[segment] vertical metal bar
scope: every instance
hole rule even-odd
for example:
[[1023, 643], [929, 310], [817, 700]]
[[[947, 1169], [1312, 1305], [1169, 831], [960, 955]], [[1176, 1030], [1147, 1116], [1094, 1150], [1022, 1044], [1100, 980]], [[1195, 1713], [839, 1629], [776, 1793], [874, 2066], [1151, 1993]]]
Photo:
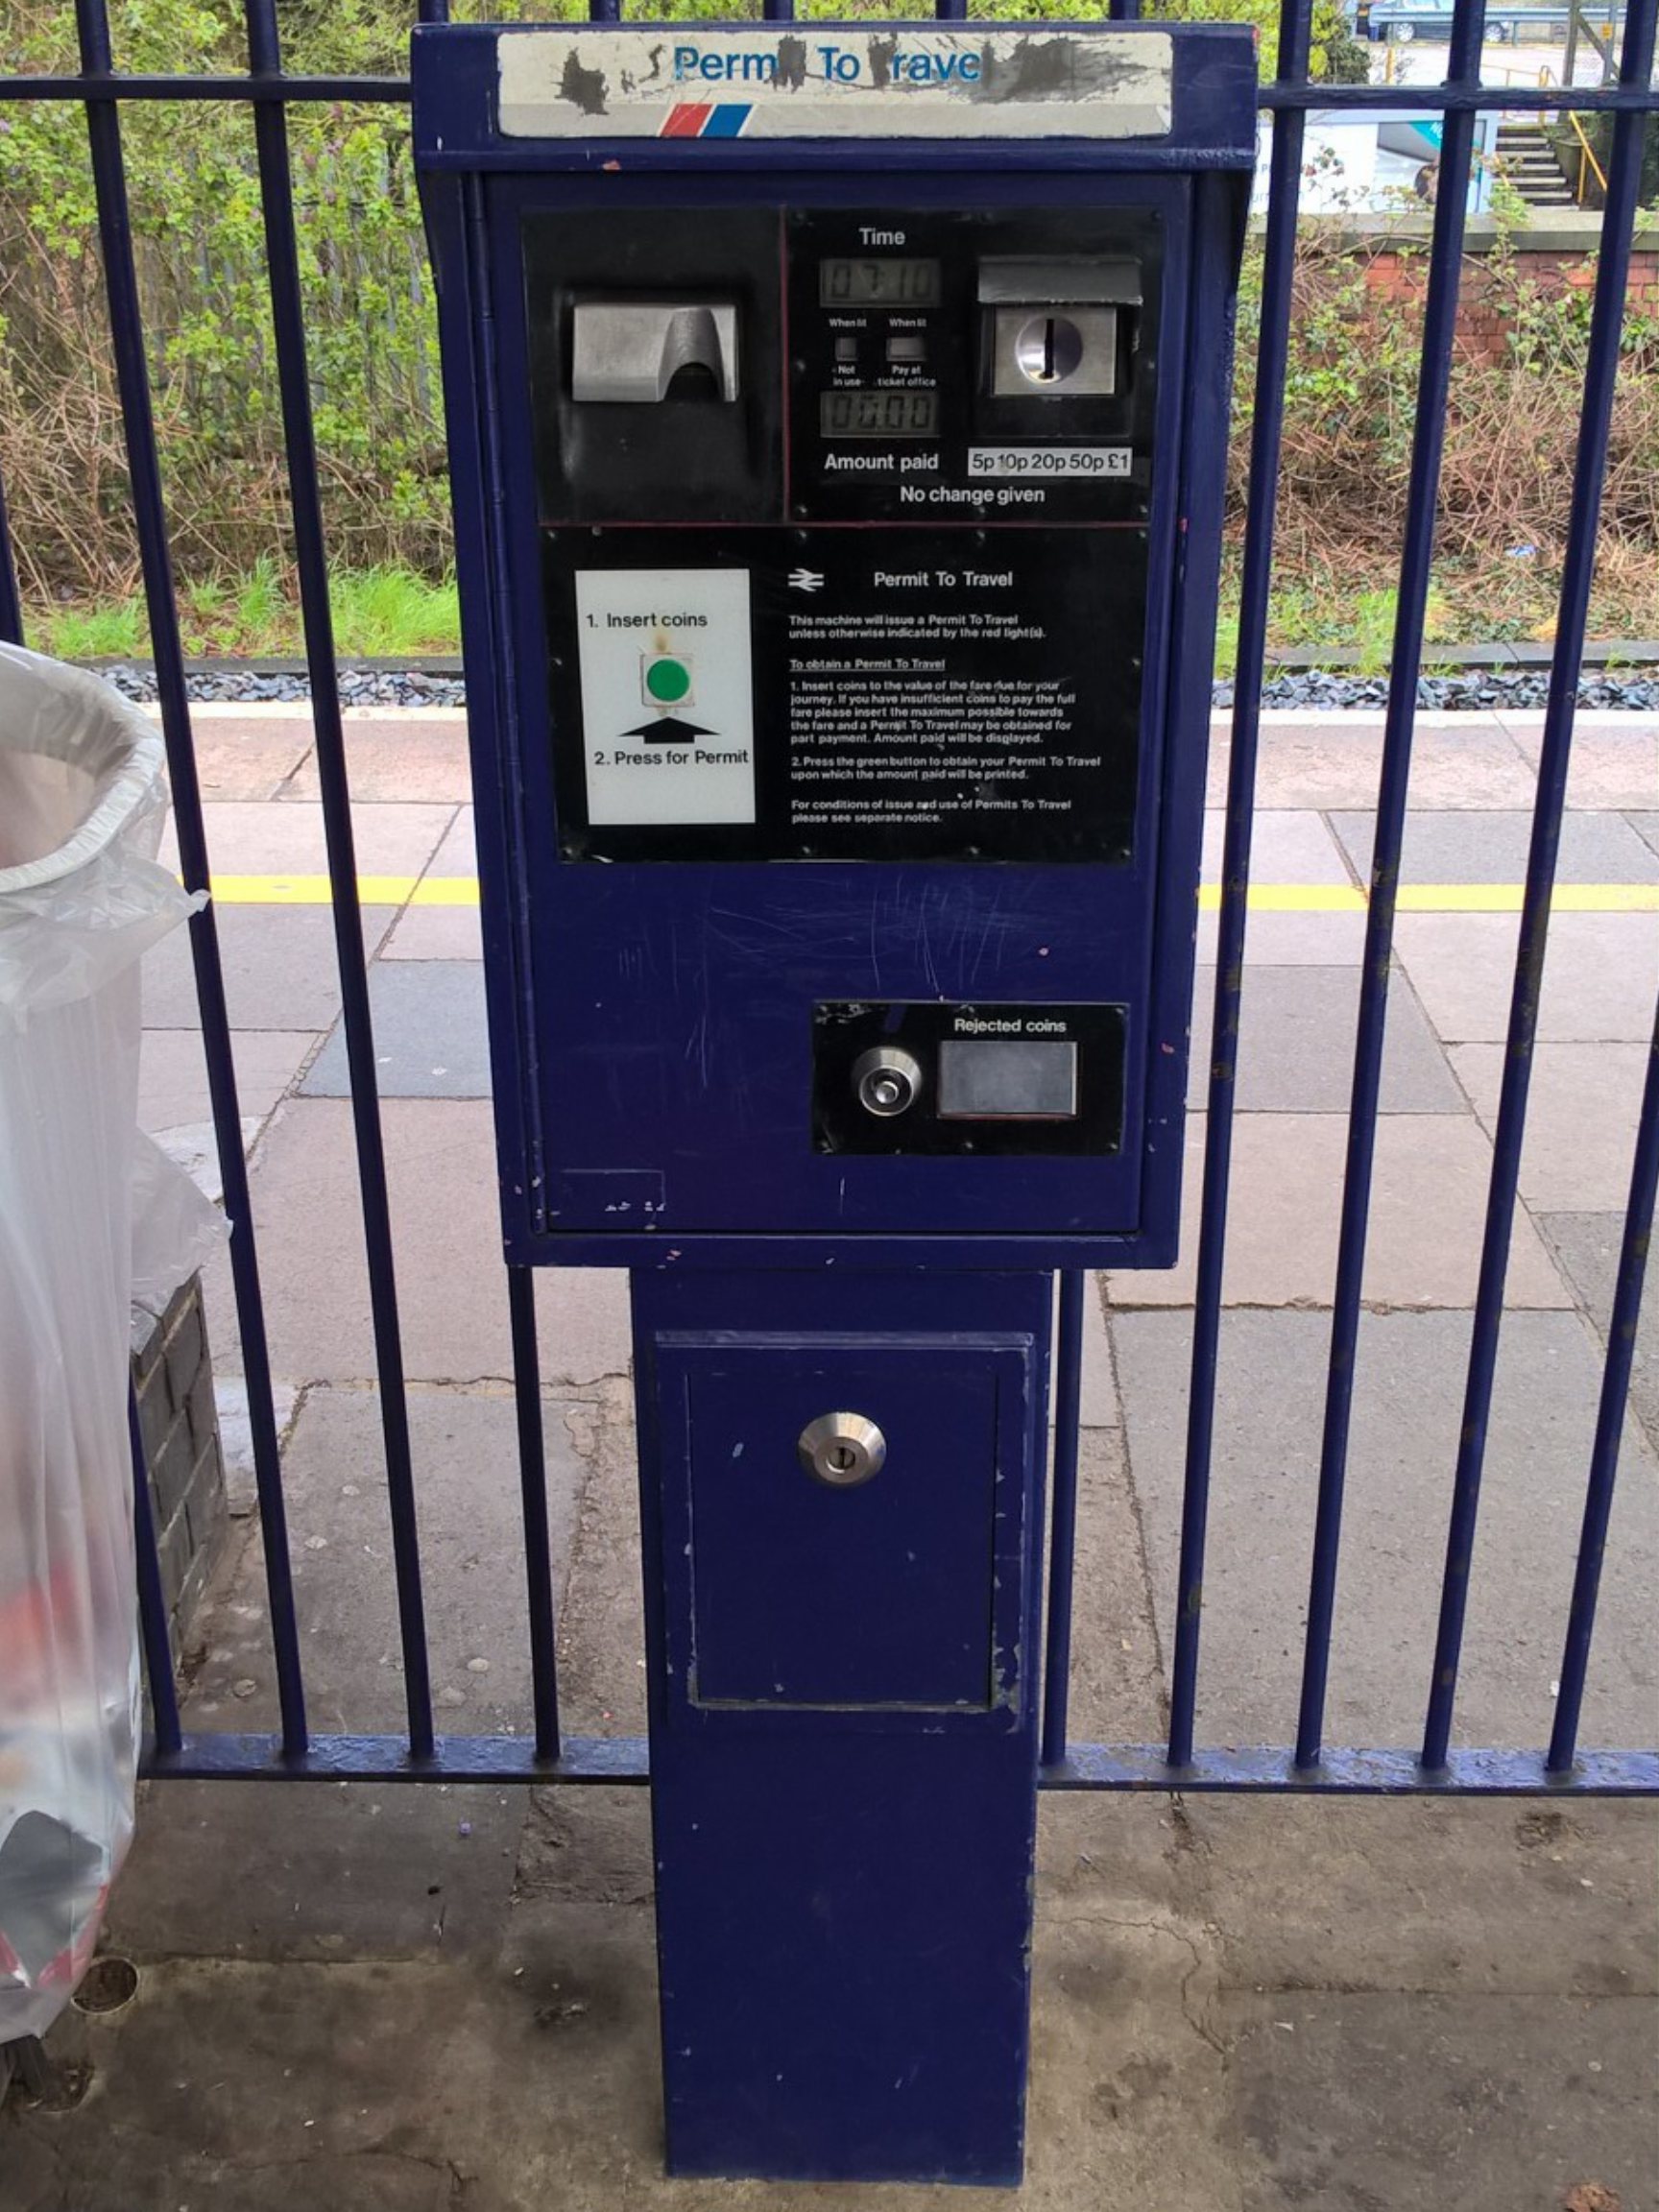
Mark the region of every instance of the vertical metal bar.
[[957, 21], [966, 20], [969, 12], [968, 0], [935, 0], [935, 19], [941, 21]]
[[[1562, 581], [1489, 1187], [1479, 1285], [1447, 1542], [1434, 1661], [1421, 1757], [1426, 1771], [1439, 1771], [1446, 1763], [1461, 1652], [1470, 1571], [1486, 1446], [1549, 925], [1605, 471], [1608, 433], [1616, 388], [1646, 119], [1635, 110], [1615, 113]], [[1631, 91], [1647, 86], [1653, 67], [1659, 0], [1647, 0], [1628, 10], [1619, 83]]]
[[24, 640], [22, 613], [3, 481], [0, 477], [0, 640], [22, 646]]
[[[1419, 678], [1426, 625], [1476, 117], [1467, 109], [1445, 113], [1434, 218], [1363, 956], [1295, 1757], [1299, 1768], [1318, 1765], [1322, 1744], [1386, 1020], [1390, 968]], [[1460, 87], [1478, 83], [1484, 28], [1484, 0], [1459, 0], [1453, 27], [1447, 84]]]
[[794, 0], [763, 0], [762, 15], [765, 21], [793, 21], [795, 16]]
[[621, 20], [621, 9], [620, 0], [589, 0], [589, 15], [591, 22], [615, 22]]
[[[1229, 775], [1190, 1390], [1167, 1762], [1174, 1767], [1190, 1765], [1192, 1750], [1236, 1091], [1236, 1063], [1246, 927], [1253, 817], [1286, 381], [1305, 114], [1299, 108], [1274, 115], [1258, 349]], [[1310, 41], [1310, 5], [1287, 0], [1281, 16], [1278, 82], [1288, 85], [1305, 81]]]
[[127, 1407], [133, 1496], [133, 1523], [139, 1627], [151, 1705], [152, 1730], [157, 1752], [176, 1752], [182, 1742], [162, 1579], [145, 1451], [135, 1394], [129, 1382]]
[[523, 1523], [536, 1746], [539, 1759], [557, 1760], [560, 1750], [555, 1623], [533, 1271], [529, 1266], [508, 1265], [507, 1275]]
[[[84, 105], [132, 495], [168, 762], [181, 879], [188, 890], [208, 888], [209, 873], [204, 816], [194, 756], [123, 164], [120, 121], [113, 96], [89, 95]], [[284, 1753], [293, 1756], [307, 1748], [306, 1720], [267, 1336], [215, 913], [210, 903], [190, 919], [190, 941], [225, 1207], [246, 1379]], [[82, 66], [91, 76], [108, 76], [112, 62], [106, 0], [75, 0]]]
[[1054, 1437], [1041, 1760], [1045, 1767], [1061, 1765], [1066, 1757], [1076, 1522], [1082, 1349], [1088, 1277], [1084, 1270], [1071, 1269], [1061, 1272], [1054, 1382]]
[[[432, 1755], [434, 1738], [417, 1516], [392, 1230], [345, 748], [336, 671], [306, 350], [285, 108], [278, 101], [257, 102], [253, 115], [295, 545], [323, 807], [376, 1357], [410, 1749], [416, 1759]], [[257, 78], [281, 75], [275, 0], [246, 0], [251, 73]]]
[[1605, 1547], [1621, 1447], [1659, 1182], [1659, 1015], [1656, 1011], [1619, 1265], [1571, 1606], [1560, 1671], [1557, 1704], [1546, 1766], [1551, 1774], [1569, 1771], [1574, 1763]]

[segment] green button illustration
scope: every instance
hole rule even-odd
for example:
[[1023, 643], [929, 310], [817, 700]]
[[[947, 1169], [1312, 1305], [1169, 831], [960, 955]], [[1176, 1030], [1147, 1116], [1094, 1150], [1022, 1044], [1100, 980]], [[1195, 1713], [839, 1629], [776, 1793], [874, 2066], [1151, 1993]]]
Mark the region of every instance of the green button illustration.
[[685, 699], [691, 688], [690, 669], [681, 661], [668, 656], [654, 661], [646, 667], [644, 680], [646, 692], [653, 701], [665, 706], [675, 705]]

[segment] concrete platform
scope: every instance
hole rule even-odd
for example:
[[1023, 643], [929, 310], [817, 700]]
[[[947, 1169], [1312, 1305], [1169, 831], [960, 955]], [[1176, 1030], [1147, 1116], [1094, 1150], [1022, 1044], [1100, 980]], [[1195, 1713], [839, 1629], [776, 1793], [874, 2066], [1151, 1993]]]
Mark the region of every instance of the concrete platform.
[[[1601, 1800], [1343, 1802], [1189, 1796], [1046, 1798], [1040, 1836], [1028, 2205], [1049, 2212], [1657, 2212], [1653, 1873], [1659, 1809]], [[54, 2046], [90, 2072], [79, 2104], [0, 2115], [3, 2212], [413, 2212], [921, 2210], [938, 2192], [672, 2184], [661, 2180], [649, 1839], [643, 1792], [257, 1784], [148, 1786], [108, 1941], [140, 1965], [138, 1995], [115, 2014], [65, 2017]], [[1400, 916], [1328, 1719], [1332, 1742], [1414, 1743], [1421, 1725], [1508, 1000], [1540, 718], [1478, 713], [1418, 720], [1407, 869], [1443, 905]], [[1265, 717], [1254, 879], [1287, 895], [1251, 913], [1198, 1718], [1205, 1743], [1288, 1740], [1298, 1682], [1381, 717]], [[365, 867], [385, 888], [367, 915], [416, 1477], [440, 1726], [521, 1733], [530, 1725], [510, 1354], [478, 1010], [478, 926], [473, 877], [462, 716], [348, 716]], [[1659, 723], [1583, 716], [1562, 874], [1586, 910], [1555, 914], [1457, 1710], [1459, 1742], [1535, 1746], [1549, 1726], [1629, 1166], [1632, 1107], [1659, 971]], [[328, 912], [272, 887], [320, 851], [308, 716], [293, 710], [201, 720], [217, 870], [243, 882], [222, 909], [316, 1731], [397, 1727], [402, 1708], [375, 1368]], [[1071, 1728], [1074, 1740], [1159, 1743], [1167, 1722], [1203, 1116], [1190, 1122], [1184, 1262], [1168, 1275], [1116, 1273], [1087, 1300]], [[643, 1684], [625, 1284], [573, 1273], [537, 1284], [563, 1711], [573, 1732], [637, 1734]], [[1659, 1705], [1659, 1298], [1644, 1316], [1583, 1734], [1587, 1743], [1650, 1744]], [[190, 1680], [192, 1726], [257, 1728], [274, 1713], [263, 1562], [243, 1482], [239, 1531]], [[196, 1125], [205, 1112], [185, 949], [175, 941], [153, 962], [143, 1084], [152, 1126]], [[215, 1355], [233, 1384], [238, 1339], [224, 1265], [207, 1282]], [[1210, 791], [1224, 792], [1225, 717]]]

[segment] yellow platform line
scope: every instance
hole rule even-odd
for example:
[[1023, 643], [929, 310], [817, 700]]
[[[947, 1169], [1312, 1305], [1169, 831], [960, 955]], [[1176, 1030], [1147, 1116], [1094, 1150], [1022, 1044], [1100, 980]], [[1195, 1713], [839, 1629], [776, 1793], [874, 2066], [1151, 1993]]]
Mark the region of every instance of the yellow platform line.
[[[477, 878], [369, 875], [358, 877], [359, 901], [370, 906], [474, 907], [480, 902]], [[1520, 912], [1525, 887], [1518, 883], [1406, 884], [1397, 901], [1400, 912], [1497, 914]], [[332, 902], [326, 875], [220, 875], [213, 879], [214, 900], [221, 905], [310, 906]], [[1247, 906], [1252, 913], [1355, 914], [1365, 912], [1366, 895], [1350, 884], [1258, 883], [1251, 886]], [[1552, 902], [1555, 912], [1617, 914], [1659, 912], [1659, 883], [1557, 884]], [[1209, 882], [1199, 890], [1200, 910], [1216, 911], [1221, 903], [1220, 886]]]

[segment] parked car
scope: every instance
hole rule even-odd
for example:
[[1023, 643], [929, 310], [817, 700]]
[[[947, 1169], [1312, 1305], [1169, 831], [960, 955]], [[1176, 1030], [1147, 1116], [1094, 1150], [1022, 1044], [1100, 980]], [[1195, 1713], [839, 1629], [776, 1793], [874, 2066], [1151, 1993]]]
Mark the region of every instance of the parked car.
[[[1371, 0], [1366, 26], [1370, 38], [1405, 42], [1416, 36], [1450, 37], [1455, 0]], [[1569, 7], [1546, 5], [1488, 8], [1485, 22], [1486, 35], [1496, 41], [1521, 42], [1535, 36], [1557, 37], [1565, 34], [1570, 18]]]

